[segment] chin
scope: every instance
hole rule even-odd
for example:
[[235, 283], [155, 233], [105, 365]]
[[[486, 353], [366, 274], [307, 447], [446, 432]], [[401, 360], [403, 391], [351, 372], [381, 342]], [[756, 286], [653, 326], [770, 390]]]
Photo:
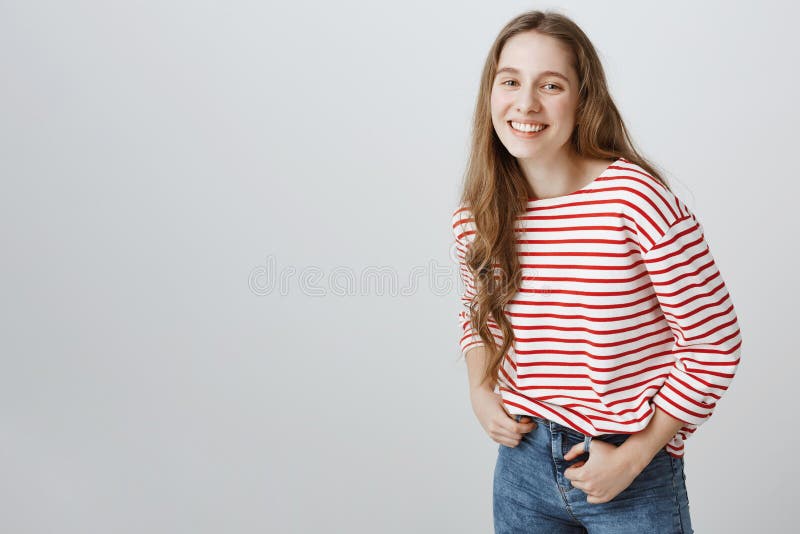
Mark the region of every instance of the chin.
[[519, 144], [506, 145], [507, 151], [513, 156], [520, 159], [523, 159], [535, 157], [541, 155], [543, 151], [543, 147], [538, 146], [536, 147], [520, 147]]

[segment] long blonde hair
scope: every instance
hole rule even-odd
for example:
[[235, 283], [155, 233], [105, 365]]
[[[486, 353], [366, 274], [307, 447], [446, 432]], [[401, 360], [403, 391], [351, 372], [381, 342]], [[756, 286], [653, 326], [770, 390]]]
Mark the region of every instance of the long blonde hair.
[[[536, 10], [523, 13], [513, 19], [499, 32], [485, 60], [473, 118], [472, 141], [460, 204], [469, 208], [474, 217], [476, 232], [465, 260], [475, 280], [476, 294], [470, 305], [472, 325], [479, 334], [489, 354], [482, 383], [497, 376], [505, 355], [513, 341], [513, 329], [510, 321], [504, 312], [505, 306], [515, 295], [520, 288], [521, 270], [515, 246], [514, 230], [516, 217], [524, 212], [529, 195], [527, 180], [514, 156], [507, 152], [494, 130], [491, 113], [491, 92], [501, 52], [508, 39], [521, 32], [534, 31], [557, 39], [571, 50], [580, 88], [576, 116], [577, 125], [570, 140], [576, 153], [585, 157], [616, 160], [621, 157], [639, 166], [671, 190], [669, 185], [652, 164], [637, 152], [619, 112], [610, 95], [602, 65], [591, 42], [578, 25], [566, 16], [557, 12]], [[504, 334], [502, 346], [497, 345], [487, 323], [491, 317]]]

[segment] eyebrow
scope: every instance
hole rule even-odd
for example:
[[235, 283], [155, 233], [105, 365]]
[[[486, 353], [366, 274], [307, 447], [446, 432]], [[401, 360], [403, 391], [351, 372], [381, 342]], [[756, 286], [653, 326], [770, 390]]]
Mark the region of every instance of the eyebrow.
[[[543, 76], [553, 76], [558, 77], [562, 79], [567, 82], [570, 80], [563, 74], [557, 71], [547, 70], [540, 73], [540, 77]], [[518, 69], [511, 67], [503, 67], [497, 71], [495, 78], [496, 77], [505, 72], [507, 72], [518, 75], [521, 73]]]

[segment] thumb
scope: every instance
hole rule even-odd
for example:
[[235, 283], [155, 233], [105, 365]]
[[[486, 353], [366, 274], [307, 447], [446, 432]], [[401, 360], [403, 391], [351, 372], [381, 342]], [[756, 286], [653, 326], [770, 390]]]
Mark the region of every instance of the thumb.
[[510, 414], [501, 396], [497, 395], [499, 405], [507, 417], [512, 418], [513, 420], [514, 416]]
[[584, 453], [583, 447], [583, 443], [579, 443], [572, 446], [569, 450], [564, 456], [564, 460], [571, 460], [574, 458], [579, 456]]

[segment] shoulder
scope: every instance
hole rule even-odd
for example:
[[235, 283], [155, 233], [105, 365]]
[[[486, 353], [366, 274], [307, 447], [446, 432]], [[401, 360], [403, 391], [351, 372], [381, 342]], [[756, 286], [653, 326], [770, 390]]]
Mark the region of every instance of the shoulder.
[[641, 248], [645, 250], [649, 249], [677, 223], [688, 218], [697, 219], [685, 203], [670, 189], [640, 166], [627, 160], [620, 160], [607, 175], [605, 187], [612, 189], [622, 205], [624, 214], [635, 227]]

